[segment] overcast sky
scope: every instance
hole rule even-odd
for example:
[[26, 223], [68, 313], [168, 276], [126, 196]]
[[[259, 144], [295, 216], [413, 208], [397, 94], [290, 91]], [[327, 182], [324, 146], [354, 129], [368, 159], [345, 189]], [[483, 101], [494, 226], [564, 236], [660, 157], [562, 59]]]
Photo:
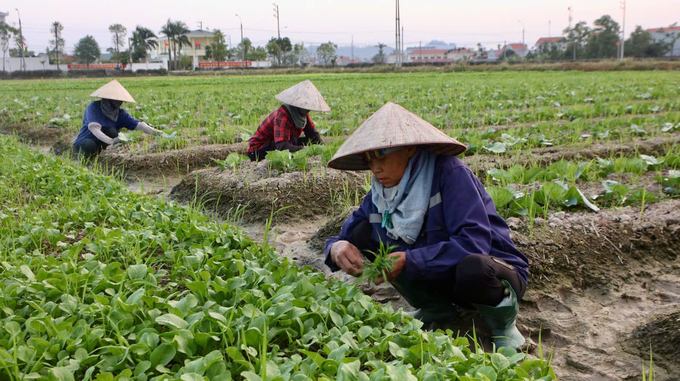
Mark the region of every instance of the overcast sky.
[[[122, 23], [129, 31], [141, 24], [157, 33], [168, 18], [184, 21], [190, 29], [198, 29], [198, 22], [203, 21], [203, 28], [220, 29], [236, 44], [240, 38], [238, 13], [243, 21], [244, 34], [257, 45], [264, 45], [269, 38], [276, 35], [276, 20], [273, 16], [272, 2], [259, 0], [233, 1], [140, 0], [135, 1], [68, 0], [56, 2], [52, 0], [8, 0], [0, 4], [0, 11], [9, 12], [7, 23], [18, 26], [17, 7], [20, 11], [24, 33], [29, 49], [38, 52], [45, 51], [50, 39], [49, 30], [51, 22], [59, 21], [63, 24], [67, 50], [71, 52], [76, 41], [87, 34], [95, 36], [103, 51], [112, 44], [108, 26], [115, 23]], [[609, 14], [620, 23], [622, 16], [619, 0], [520, 0], [514, 1], [496, 0], [463, 1], [441, 0], [400, 0], [405, 45], [410, 46], [436, 39], [455, 43], [461, 46], [474, 46], [479, 42], [490, 48], [505, 42], [522, 42], [522, 21], [525, 26], [525, 41], [531, 47], [539, 37], [559, 35], [568, 24], [568, 6], [573, 8], [574, 23], [584, 19], [590, 26], [594, 20], [604, 14]], [[290, 37], [293, 42], [303, 42], [307, 45], [331, 41], [339, 45], [349, 45], [353, 37], [354, 45], [374, 45], [380, 41], [394, 47], [394, 0], [279, 0], [281, 35]], [[632, 31], [637, 24], [646, 28], [667, 26], [680, 20], [680, 0], [637, 0], [627, 2], [626, 34]]]

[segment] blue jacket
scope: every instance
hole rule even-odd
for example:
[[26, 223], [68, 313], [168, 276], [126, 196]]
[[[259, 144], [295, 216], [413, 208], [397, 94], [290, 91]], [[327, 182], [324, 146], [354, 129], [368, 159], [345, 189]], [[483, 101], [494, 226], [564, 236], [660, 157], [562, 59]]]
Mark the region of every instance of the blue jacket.
[[509, 229], [506, 223], [497, 213], [493, 202], [481, 183], [466, 165], [456, 157], [438, 155], [436, 161], [430, 203], [421, 234], [414, 244], [408, 245], [400, 239], [395, 241], [388, 238], [386, 229], [381, 227], [382, 218], [372, 201], [370, 192], [364, 199], [359, 209], [354, 212], [343, 225], [339, 236], [329, 238], [325, 244], [325, 262], [333, 272], [340, 269], [330, 258], [330, 248], [336, 241], [345, 240], [353, 243], [351, 238], [353, 229], [364, 220], [368, 220], [372, 227], [372, 239], [376, 242], [383, 242], [399, 246], [396, 250], [406, 252], [405, 276], [410, 280], [422, 280], [433, 281], [451, 279], [455, 276], [456, 265], [465, 257], [472, 254], [490, 255], [501, 259], [514, 267], [521, 278], [526, 282], [528, 278], [528, 258], [516, 248], [509, 235]]
[[82, 127], [77, 137], [74, 142], [74, 145], [87, 138], [98, 140], [88, 128], [89, 123], [96, 122], [102, 126], [102, 131], [114, 126], [118, 131], [123, 128], [130, 130], [134, 130], [139, 122], [138, 120], [128, 114], [124, 109], [120, 109], [117, 121], [114, 122], [106, 117], [101, 110], [100, 101], [94, 101], [88, 105], [84, 113]]

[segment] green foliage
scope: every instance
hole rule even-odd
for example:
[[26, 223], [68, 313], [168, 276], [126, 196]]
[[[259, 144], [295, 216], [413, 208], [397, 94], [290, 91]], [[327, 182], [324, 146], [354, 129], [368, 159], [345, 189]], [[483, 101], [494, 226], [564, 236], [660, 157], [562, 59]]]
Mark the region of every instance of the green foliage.
[[334, 64], [336, 57], [336, 51], [338, 47], [337, 45], [329, 41], [330, 42], [320, 44], [316, 52], [319, 57], [324, 61], [325, 66], [328, 66], [330, 64]]
[[[227, 55], [227, 51], [226, 40], [224, 35], [219, 29], [214, 31], [213, 41], [210, 46], [211, 54], [215, 61], [220, 62], [226, 60]], [[207, 53], [207, 46], [206, 48], [206, 55]]]
[[277, 151], [279, 150], [274, 150], [267, 152], [265, 159], [269, 160], [269, 164], [271, 168], [275, 168], [285, 170], [291, 168], [293, 161], [293, 156], [289, 150]]
[[219, 169], [234, 169], [238, 166], [245, 161], [249, 161], [248, 156], [242, 155], [236, 152], [233, 152], [228, 155], [226, 159], [223, 160], [213, 159], [218, 165]]
[[378, 253], [371, 252], [375, 257], [374, 262], [366, 263], [364, 266], [362, 275], [355, 280], [354, 284], [359, 284], [365, 282], [375, 282], [379, 277], [383, 277], [383, 281], [387, 279], [387, 273], [392, 271], [396, 263], [394, 258], [389, 256], [397, 246], [386, 244], [381, 241]]
[[481, 376], [498, 380], [557, 379], [547, 360], [525, 358], [524, 354], [502, 347], [496, 353], [470, 352], [468, 339], [453, 337], [451, 332], [422, 332], [420, 322], [378, 304], [351, 285], [335, 281], [309, 269], [301, 269], [266, 246], [256, 244], [235, 227], [211, 222], [198, 211], [126, 191], [125, 185], [60, 158], [39, 154], [19, 145], [14, 139], [0, 136], [0, 292], [4, 296], [0, 302], [0, 379], [83, 380], [92, 379], [185, 380], [428, 379], [468, 379]]
[[75, 47], [74, 52], [75, 57], [81, 62], [88, 65], [96, 60], [100, 57], [101, 53], [99, 46], [96, 40], [92, 36], [88, 35], [78, 41]]

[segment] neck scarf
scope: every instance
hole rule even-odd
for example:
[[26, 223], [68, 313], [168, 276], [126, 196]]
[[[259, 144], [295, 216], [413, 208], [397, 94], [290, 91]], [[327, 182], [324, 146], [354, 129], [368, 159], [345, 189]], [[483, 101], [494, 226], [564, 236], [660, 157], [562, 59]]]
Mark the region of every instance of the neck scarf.
[[386, 229], [388, 237], [395, 240], [401, 239], [409, 245], [413, 244], [419, 236], [429, 204], [431, 190], [434, 173], [436, 155], [428, 150], [421, 150], [411, 158], [398, 187], [386, 188], [374, 177], [372, 181], [372, 201], [378, 209], [379, 213], [383, 215], [382, 227]]
[[119, 107], [116, 107], [112, 104], [106, 99], [102, 99], [100, 103], [101, 109], [104, 116], [114, 122], [116, 122], [117, 121], [120, 109]]
[[309, 110], [305, 110], [297, 107], [286, 104], [283, 105], [288, 111], [294, 124], [297, 129], [301, 129], [305, 128], [307, 121], [307, 115], [309, 112]]

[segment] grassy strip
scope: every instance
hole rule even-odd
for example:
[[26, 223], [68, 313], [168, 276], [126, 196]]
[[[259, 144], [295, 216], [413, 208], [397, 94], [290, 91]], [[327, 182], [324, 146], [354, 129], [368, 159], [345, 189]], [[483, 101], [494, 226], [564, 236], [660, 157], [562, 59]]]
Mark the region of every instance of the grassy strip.
[[525, 359], [525, 355], [503, 347], [496, 353], [470, 352], [467, 338], [453, 338], [451, 332], [424, 333], [417, 321], [376, 304], [351, 285], [326, 280], [321, 274], [298, 268], [276, 255], [270, 247], [257, 245], [231, 226], [211, 223], [197, 211], [150, 199], [127, 191], [120, 183], [58, 158], [37, 154], [10, 138], [0, 137], [0, 298], [0, 376], [4, 379], [72, 380], [115, 379], [156, 380], [293, 380], [326, 379], [378, 380], [397, 379], [481, 379], [516, 380], [532, 378], [554, 379], [553, 371], [544, 359]]

